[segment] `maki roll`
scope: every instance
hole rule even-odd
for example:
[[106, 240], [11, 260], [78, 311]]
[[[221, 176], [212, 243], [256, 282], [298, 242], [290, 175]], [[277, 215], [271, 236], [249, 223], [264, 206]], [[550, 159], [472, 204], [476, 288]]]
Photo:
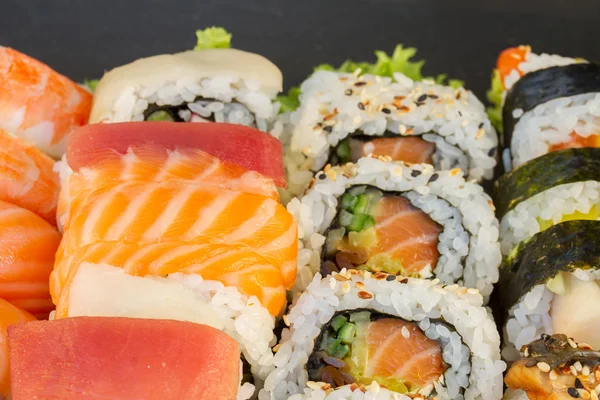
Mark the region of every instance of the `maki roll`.
[[65, 151], [67, 137], [72, 130], [88, 122], [93, 97], [89, 91], [39, 61], [13, 49], [0, 46], [0, 106], [0, 129], [33, 143], [38, 149], [54, 158], [60, 158]]
[[545, 335], [538, 339], [522, 347], [520, 353], [521, 357], [518, 361], [514, 362], [505, 377], [505, 382], [508, 388], [505, 399], [519, 399], [523, 400], [534, 399], [543, 399], [570, 400], [574, 398], [590, 399], [597, 400], [600, 389], [600, 352], [594, 350], [588, 345], [584, 343], [577, 343], [572, 339], [563, 334]]
[[500, 221], [500, 236], [503, 255], [508, 255], [516, 245], [537, 233], [563, 221], [572, 220], [600, 220], [600, 148], [581, 148], [561, 150], [547, 154], [529, 161], [512, 171], [502, 176], [496, 183], [496, 194], [495, 203]]
[[279, 69], [267, 59], [259, 55], [239, 50], [226, 48], [192, 50], [174, 54], [159, 55], [138, 60], [110, 71], [103, 76], [95, 90], [90, 122], [163, 121], [186, 122], [227, 122], [255, 127], [264, 131], [268, 129], [267, 123], [277, 115], [278, 106], [272, 103], [277, 93], [282, 90], [282, 75]]
[[157, 276], [132, 276], [127, 274], [120, 268], [105, 264], [83, 263], [76, 273], [68, 294], [68, 307], [66, 315], [55, 315], [59, 317], [119, 317], [185, 321], [210, 326], [227, 334], [239, 344], [243, 374], [237, 400], [250, 398], [255, 392], [255, 387], [262, 387], [265, 378], [274, 368], [271, 348], [275, 343], [274, 329], [275, 319], [256, 297], [250, 297], [242, 294], [234, 287], [225, 287], [221, 282], [204, 279], [198, 275], [175, 273], [163, 277]]
[[509, 149], [503, 156], [503, 162], [507, 171], [546, 153], [567, 148], [600, 147], [600, 65], [583, 60], [546, 55], [535, 55], [527, 45], [505, 50], [498, 59], [497, 82], [496, 86], [500, 93], [496, 95], [495, 102], [501, 106], [502, 112], [504, 146]]
[[[600, 348], [599, 310], [595, 306], [600, 300], [600, 254], [597, 240], [600, 234], [600, 221], [576, 220], [563, 222], [534, 235], [531, 239], [520, 244], [507, 259], [501, 270], [501, 279], [499, 285], [499, 293], [503, 308], [507, 310], [506, 323], [504, 329], [504, 343], [503, 356], [510, 361], [518, 358], [517, 350], [541, 335], [559, 333], [565, 334], [579, 342], [585, 342], [595, 348]], [[584, 306], [586, 313], [577, 312]]]
[[400, 73], [394, 73], [393, 78], [370, 75], [360, 75], [359, 69], [355, 74], [329, 71], [317, 71], [301, 85], [300, 106], [296, 111], [283, 117], [284, 136], [289, 135], [289, 150], [286, 161], [291, 190], [300, 193], [312, 175], [329, 163], [333, 165], [355, 162], [361, 157], [369, 155], [388, 156], [397, 161], [432, 164], [438, 169], [461, 168], [471, 180], [491, 179], [496, 162], [497, 136], [485, 112], [484, 106], [469, 90], [436, 84], [432, 80], [414, 81]]
[[384, 158], [368, 157], [340, 167], [327, 167], [317, 174], [305, 196], [291, 201], [287, 207], [299, 222], [299, 241], [298, 274], [295, 291], [303, 290], [318, 270], [324, 276], [343, 269], [357, 269], [422, 278], [437, 278], [444, 284], [456, 283], [480, 290], [486, 300], [492, 290], [492, 286], [498, 279], [498, 267], [501, 261], [498, 239], [498, 222], [495, 217], [492, 201], [477, 183], [465, 181], [460, 170], [437, 171], [429, 164], [409, 165]]
[[430, 399], [500, 399], [502, 395], [502, 374], [506, 365], [500, 360], [499, 337], [493, 321], [483, 306], [483, 300], [476, 290], [454, 286], [444, 287], [437, 285], [437, 281], [404, 278], [382, 273], [374, 275], [353, 270], [345, 270], [323, 279], [318, 274], [284, 319], [290, 328], [283, 329], [281, 342], [276, 346], [274, 362], [277, 367], [267, 378], [259, 399], [393, 399], [425, 398]]

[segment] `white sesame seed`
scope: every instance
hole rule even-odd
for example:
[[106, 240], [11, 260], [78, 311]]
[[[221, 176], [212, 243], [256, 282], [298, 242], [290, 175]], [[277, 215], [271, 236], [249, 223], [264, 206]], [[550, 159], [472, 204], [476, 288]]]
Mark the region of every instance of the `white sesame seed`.
[[582, 364], [578, 361], [574, 363], [574, 366], [577, 372], [581, 372], [582, 370]]
[[578, 375], [577, 372], [576, 368], [575, 368], [572, 364], [569, 368], [572, 375], [576, 376]]
[[588, 366], [586, 365], [584, 366], [583, 366], [582, 370], [582, 374], [585, 376], [589, 376], [590, 372], [590, 370]]
[[547, 363], [543, 362], [538, 362], [537, 365], [538, 369], [539, 369], [543, 372], [548, 372], [550, 371], [550, 367]]
[[556, 380], [558, 377], [558, 375], [556, 371], [555, 370], [551, 370], [553, 371], [550, 371], [549, 378], [552, 380]]
[[406, 326], [403, 326], [401, 330], [402, 336], [407, 339], [410, 338], [410, 333]]
[[577, 348], [577, 344], [570, 338], [568, 338], [568, 342], [571, 347], [573, 348]]
[[578, 394], [579, 392], [580, 397], [586, 400], [590, 399], [590, 394], [587, 390], [583, 389], [578, 389]]

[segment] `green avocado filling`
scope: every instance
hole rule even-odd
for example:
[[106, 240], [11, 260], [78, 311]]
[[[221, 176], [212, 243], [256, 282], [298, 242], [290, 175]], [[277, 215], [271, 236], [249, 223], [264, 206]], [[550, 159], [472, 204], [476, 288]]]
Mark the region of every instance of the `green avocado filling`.
[[486, 109], [491, 122], [498, 132], [502, 133], [502, 94], [504, 90], [499, 71], [496, 69], [493, 70], [491, 81], [491, 88], [487, 91], [486, 95], [488, 100], [492, 105]]
[[[426, 78], [422, 74], [421, 70], [425, 62], [424, 60], [414, 61], [411, 59], [416, 55], [417, 49], [412, 47], [405, 48], [399, 43], [390, 56], [384, 51], [378, 50], [374, 52], [377, 59], [374, 63], [364, 62], [358, 62], [351, 60], [347, 60], [337, 68], [329, 64], [322, 64], [315, 67], [313, 73], [319, 70], [323, 70], [347, 73], [353, 73], [360, 68], [360, 74], [367, 74], [388, 77], [393, 77], [393, 74], [399, 72], [416, 81], [421, 81], [425, 79], [431, 79], [440, 84], [446, 83], [450, 86], [457, 88], [463, 86], [465, 82], [454, 79], [447, 79], [447, 75], [443, 74], [438, 75], [434, 78], [430, 77]], [[281, 95], [277, 98], [281, 105], [280, 112], [289, 112], [295, 110], [299, 105], [299, 96], [301, 92], [299, 87], [292, 87], [287, 94]]]
[[172, 122], [176, 121], [174, 119], [168, 111], [163, 110], [159, 110], [152, 113], [145, 118], [146, 121], [165, 121]]

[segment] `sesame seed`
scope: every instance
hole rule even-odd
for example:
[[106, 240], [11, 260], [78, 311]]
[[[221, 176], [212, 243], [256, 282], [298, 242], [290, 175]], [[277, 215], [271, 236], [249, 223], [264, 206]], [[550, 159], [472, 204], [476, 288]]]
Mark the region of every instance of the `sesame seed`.
[[283, 318], [283, 320], [286, 325], [287, 326], [289, 327], [291, 325], [287, 316], [288, 315], [284, 315]]
[[569, 387], [567, 391], [570, 396], [574, 398], [579, 398], [580, 396], [579, 392], [575, 388], [571, 387]]
[[411, 172], [411, 176], [414, 177], [419, 177], [417, 176], [421, 175], [421, 171], [417, 170], [414, 170]]
[[590, 398], [593, 400], [599, 400], [598, 398], [598, 394], [593, 390], [591, 390], [590, 393]]
[[550, 367], [547, 363], [543, 362], [538, 362], [537, 365], [538, 369], [543, 372], [548, 372], [550, 371]]
[[324, 131], [328, 133], [331, 133], [333, 130], [333, 126], [327, 126], [323, 128]]
[[551, 370], [553, 371], [550, 371], [549, 378], [552, 380], [556, 380], [558, 377], [558, 375], [556, 371], [555, 370]]
[[479, 124], [478, 129], [482, 129], [484, 127], [484, 123], [483, 122]]
[[582, 371], [582, 364], [578, 361], [574, 363], [574, 366], [577, 372], [578, 370], [578, 372]]
[[386, 114], [390, 114], [391, 112], [391, 110], [387, 108], [382, 108], [381, 111], [382, 112]]
[[594, 349], [589, 344], [585, 343], [579, 343], [578, 346], [579, 349], [590, 350]]
[[365, 109], [365, 105], [361, 102], [359, 102], [357, 106], [358, 106], [359, 109], [364, 111]]
[[432, 94], [430, 94], [429, 97], [430, 98], [435, 100], [439, 98], [439, 96]]
[[492, 157], [494, 156], [496, 152], [496, 148], [494, 147], [495, 148], [491, 148], [488, 152], [488, 156]]
[[324, 180], [328, 177], [323, 173], [321, 173], [318, 175], [318, 179], [323, 180]]
[[577, 345], [572, 338], [568, 338], [568, 344], [573, 348], [577, 348]]
[[428, 183], [434, 182], [435, 181], [439, 178], [439, 174], [435, 173], [433, 174], [432, 174], [428, 181]]
[[534, 360], [529, 360], [528, 362], [527, 360], [526, 367], [530, 368], [536, 365], [538, 363]]
[[569, 368], [569, 369], [572, 375], [576, 376], [578, 375], [577, 372], [576, 368], [572, 365]]
[[389, 274], [388, 276], [387, 274], [386, 281], [394, 281], [396, 280], [396, 276], [394, 275]]
[[584, 387], [579, 378], [576, 378], [575, 381], [575, 388], [581, 389], [584, 388]]
[[344, 93], [345, 95], [350, 96], [353, 94], [353, 90], [351, 89], [346, 89]]
[[363, 81], [358, 81], [354, 83], [354, 86], [358, 87], [363, 86], [367, 84], [367, 82]]
[[523, 352], [523, 357], [527, 358], [528, 356], [529, 358], [529, 348], [526, 346], [524, 346], [525, 348]]
[[403, 326], [401, 330], [402, 336], [407, 339], [411, 338], [410, 337], [410, 333], [406, 326]]
[[583, 365], [582, 372], [581, 370], [582, 374], [582, 375], [587, 376], [589, 376], [590, 372], [590, 370], [588, 366], [586, 364], [584, 367]]
[[369, 299], [373, 298], [373, 295], [368, 292], [364, 291], [359, 291], [357, 296], [363, 299]]
[[590, 394], [587, 390], [583, 389], [578, 389], [578, 394], [579, 392], [580, 397], [586, 400], [590, 399], [591, 395]]
[[416, 106], [419, 107], [425, 104], [424, 102], [415, 102]]
[[423, 102], [427, 99], [428, 95], [426, 94], [425, 94], [421, 95], [421, 96], [417, 98], [417, 102]]
[[407, 129], [408, 128], [404, 125], [400, 124], [398, 128], [399, 129], [399, 133], [402, 134], [402, 135], [406, 133]]
[[344, 283], [342, 288], [343, 292], [344, 293], [348, 293], [350, 290], [350, 285], [348, 281], [347, 281], [345, 282]]
[[401, 280], [400, 283], [405, 284], [409, 283], [408, 282], [408, 280], [409, 279], [405, 278]]
[[482, 128], [480, 128], [476, 133], [475, 138], [478, 139], [479, 139], [485, 135], [485, 130]]
[[459, 109], [458, 113], [460, 117], [462, 117], [462, 113]]

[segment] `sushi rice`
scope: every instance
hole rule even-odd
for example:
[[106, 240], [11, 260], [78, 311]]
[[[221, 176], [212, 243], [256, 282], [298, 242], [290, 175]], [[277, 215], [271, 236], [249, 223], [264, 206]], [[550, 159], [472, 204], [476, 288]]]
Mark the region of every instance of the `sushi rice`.
[[314, 172], [324, 167], [330, 155], [331, 149], [356, 132], [376, 138], [386, 134], [392, 137], [406, 137], [417, 136], [428, 142], [436, 144], [432, 162], [438, 170], [459, 167], [473, 180], [491, 179], [496, 162], [497, 135], [486, 115], [483, 104], [469, 91], [436, 84], [429, 80], [417, 82], [400, 73], [394, 73], [394, 79], [380, 76], [352, 74], [327, 71], [317, 71], [301, 85], [300, 106], [295, 112], [281, 116], [271, 133], [282, 140], [287, 149], [285, 161], [291, 193], [297, 195], [302, 192]]
[[283, 330], [274, 361], [276, 368], [266, 379], [264, 388], [259, 395], [259, 400], [276, 399], [298, 400], [303, 399], [394, 399], [409, 400], [408, 396], [383, 388], [375, 382], [361, 390], [348, 384], [332, 391], [326, 384], [309, 381], [306, 365], [322, 326], [330, 320], [338, 310], [371, 310], [395, 316], [407, 321], [414, 321], [428, 338], [442, 343], [443, 359], [448, 368], [441, 378], [431, 386], [422, 389], [416, 398], [459, 399], [500, 399], [503, 391], [502, 376], [506, 364], [500, 360], [499, 337], [494, 322], [483, 306], [483, 299], [477, 291], [453, 285], [445, 287], [438, 285], [439, 280], [425, 280], [395, 277], [391, 280], [365, 272], [344, 271], [322, 279], [319, 273], [293, 306], [290, 312], [284, 319], [289, 327]]
[[390, 162], [380, 158], [369, 157], [360, 159], [357, 163], [329, 169], [325, 172], [319, 172], [306, 195], [299, 199], [293, 199], [287, 206], [289, 212], [299, 221], [299, 245], [298, 266], [295, 293], [301, 292], [311, 281], [321, 264], [321, 254], [326, 239], [325, 235], [335, 216], [339, 199], [348, 188], [357, 185], [371, 185], [384, 191], [402, 192], [411, 203], [443, 227], [437, 247], [440, 255], [437, 265], [424, 269], [418, 276], [424, 278], [436, 277], [444, 284], [457, 283], [464, 286], [478, 289], [487, 301], [493, 286], [499, 277], [498, 269], [501, 259], [498, 237], [498, 222], [494, 215], [492, 201], [479, 185], [465, 181], [460, 170], [435, 171], [432, 166], [425, 164], [408, 165], [398, 162]]

